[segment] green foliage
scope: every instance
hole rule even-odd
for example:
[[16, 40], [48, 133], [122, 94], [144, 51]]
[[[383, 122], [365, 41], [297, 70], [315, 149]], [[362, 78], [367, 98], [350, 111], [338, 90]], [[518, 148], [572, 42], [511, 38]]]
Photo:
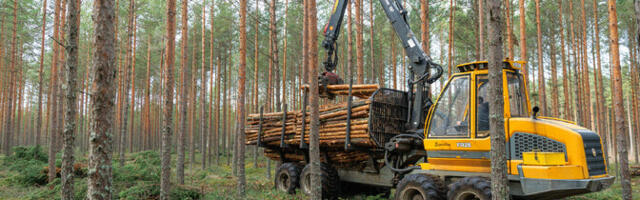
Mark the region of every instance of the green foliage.
[[130, 200], [141, 199], [147, 199], [151, 197], [158, 197], [160, 194], [160, 186], [156, 184], [145, 184], [143, 183], [127, 188], [119, 193], [119, 197], [122, 199]]
[[17, 146], [12, 149], [13, 154], [9, 156], [4, 158], [5, 163], [21, 160], [34, 160], [43, 162], [47, 162], [48, 157], [45, 152], [44, 152], [40, 146]]
[[160, 180], [161, 161], [158, 153], [153, 151], [146, 151], [137, 153], [131, 155], [132, 161], [127, 162], [123, 167], [114, 167], [113, 175], [114, 177], [114, 182], [134, 183], [140, 181], [159, 182]]
[[46, 166], [47, 156], [38, 145], [38, 147], [29, 146], [29, 147], [22, 146], [18, 146], [13, 148], [13, 154], [3, 159], [3, 165], [7, 166], [9, 170], [14, 171], [13, 176], [9, 177], [8, 182], [25, 186], [39, 185], [43, 185], [47, 183], [47, 177], [43, 170], [44, 166]]

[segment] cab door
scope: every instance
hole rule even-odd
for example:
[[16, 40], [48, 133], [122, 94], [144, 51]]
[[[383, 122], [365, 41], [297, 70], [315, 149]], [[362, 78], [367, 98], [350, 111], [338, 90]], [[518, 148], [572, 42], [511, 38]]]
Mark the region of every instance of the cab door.
[[[488, 84], [486, 73], [469, 73], [452, 77], [445, 88], [441, 93], [434, 107], [430, 112], [426, 127], [426, 138], [424, 143], [431, 169], [476, 172], [489, 172], [490, 168], [490, 140], [488, 136], [488, 106], [486, 93], [488, 89]], [[478, 102], [482, 105], [481, 110], [486, 111], [485, 115], [478, 116]], [[477, 118], [486, 119], [483, 123], [478, 123]], [[487, 124], [482, 124], [486, 121]]]

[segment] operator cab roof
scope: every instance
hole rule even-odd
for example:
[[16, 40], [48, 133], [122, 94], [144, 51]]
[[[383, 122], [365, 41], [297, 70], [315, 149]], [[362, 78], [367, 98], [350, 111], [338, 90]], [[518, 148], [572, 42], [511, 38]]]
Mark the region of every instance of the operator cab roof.
[[[488, 61], [475, 61], [477, 62], [473, 62], [461, 64], [456, 66], [459, 72], [466, 72], [478, 70], [484, 70], [488, 69]], [[523, 61], [510, 61], [512, 60], [505, 59], [503, 63], [504, 63], [503, 69], [508, 69], [516, 71], [521, 69], [521, 66], [526, 63]]]

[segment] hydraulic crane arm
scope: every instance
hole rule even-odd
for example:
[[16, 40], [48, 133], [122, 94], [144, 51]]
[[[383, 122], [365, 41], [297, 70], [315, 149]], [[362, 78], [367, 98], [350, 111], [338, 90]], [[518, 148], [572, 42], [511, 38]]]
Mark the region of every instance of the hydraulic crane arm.
[[[398, 0], [379, 0], [396, 34], [399, 38], [409, 60], [409, 75], [407, 83], [408, 87], [408, 99], [409, 111], [407, 117], [406, 129], [410, 131], [418, 130], [424, 122], [427, 110], [431, 103], [428, 97], [428, 91], [429, 85], [437, 80], [442, 74], [442, 67], [432, 62], [431, 58], [426, 54], [410, 28], [406, 16], [407, 13]], [[336, 0], [331, 16], [328, 23], [325, 27], [324, 34], [325, 38], [321, 45], [327, 50], [327, 57], [324, 63], [325, 70], [329, 72], [333, 71], [336, 67], [338, 58], [336, 45], [345, 11], [349, 0]], [[430, 71], [431, 67], [436, 68], [436, 73], [431, 75]]]

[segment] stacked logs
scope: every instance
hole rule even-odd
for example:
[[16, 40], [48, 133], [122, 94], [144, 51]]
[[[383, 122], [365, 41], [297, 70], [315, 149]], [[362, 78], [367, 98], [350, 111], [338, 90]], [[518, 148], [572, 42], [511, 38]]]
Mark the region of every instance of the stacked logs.
[[[333, 163], [343, 165], [356, 165], [361, 161], [368, 160], [371, 155], [364, 151], [355, 150], [351, 151], [345, 151], [345, 144], [349, 139], [351, 147], [360, 147], [371, 149], [376, 147], [375, 142], [369, 136], [369, 113], [371, 101], [367, 99], [353, 100], [351, 107], [350, 125], [347, 126], [348, 105], [346, 102], [337, 104], [325, 105], [320, 107], [319, 140], [323, 155], [322, 159], [329, 159]], [[300, 147], [302, 142], [309, 144], [310, 126], [310, 118], [309, 107], [306, 114], [299, 110], [285, 112], [275, 112], [259, 114], [250, 114], [247, 119], [247, 127], [245, 131], [246, 145], [257, 145], [260, 134], [260, 143], [265, 149], [265, 156], [278, 161], [282, 155], [288, 161], [304, 161], [304, 154]], [[361, 98], [369, 98], [377, 89], [378, 85], [353, 85], [352, 94]], [[349, 85], [327, 85], [328, 93], [336, 95], [344, 95], [348, 94]], [[347, 127], [350, 128], [350, 137], [347, 138]]]
[[[339, 85], [335, 85], [319, 86], [319, 92], [321, 96], [325, 95], [334, 96], [338, 95], [347, 96], [349, 93], [349, 84], [341, 84]], [[356, 97], [365, 98], [370, 97], [378, 88], [379, 90], [379, 85], [371, 84], [361, 84], [357, 85], [352, 85], [352, 95]], [[301, 89], [306, 91], [309, 87], [309, 85], [304, 84]]]
[[[264, 113], [262, 117], [262, 123], [261, 144], [268, 146], [279, 146], [281, 143], [281, 135], [284, 143], [290, 146], [294, 145], [299, 147], [303, 133], [302, 130], [303, 113], [300, 111], [290, 111], [284, 117], [283, 112]], [[346, 140], [347, 126], [347, 102], [338, 104], [321, 106], [320, 111], [320, 123], [319, 132], [320, 146], [328, 148], [343, 148]], [[368, 125], [368, 121], [370, 104], [370, 100], [359, 100], [352, 102], [350, 132], [351, 144], [356, 146], [371, 147], [375, 145], [369, 138]], [[247, 145], [256, 145], [258, 141], [258, 134], [260, 127], [260, 114], [249, 114], [247, 121], [247, 127], [245, 132], [246, 142]], [[304, 137], [305, 143], [308, 143], [310, 131], [310, 113], [307, 112], [305, 118]], [[282, 135], [283, 123], [283, 118], [286, 117], [284, 127], [285, 131]]]

